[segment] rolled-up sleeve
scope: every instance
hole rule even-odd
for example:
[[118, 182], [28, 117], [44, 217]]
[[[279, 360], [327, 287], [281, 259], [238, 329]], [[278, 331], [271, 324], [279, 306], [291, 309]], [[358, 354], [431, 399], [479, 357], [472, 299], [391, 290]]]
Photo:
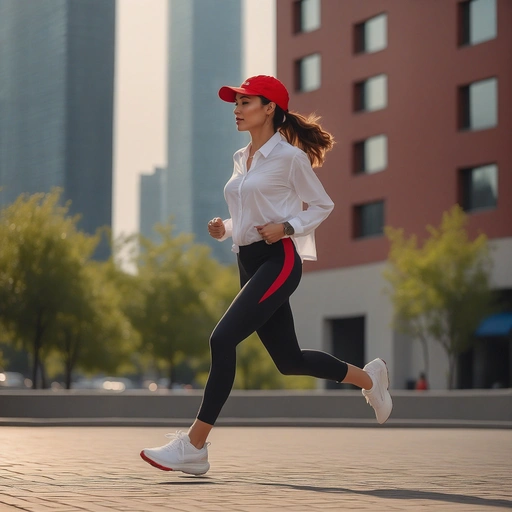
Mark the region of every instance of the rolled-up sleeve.
[[288, 221], [295, 230], [295, 236], [304, 236], [309, 234], [315, 230], [328, 216], [334, 208], [334, 203], [326, 192], [322, 184], [312, 168], [306, 153], [300, 152], [293, 159], [290, 171], [290, 181], [298, 196], [302, 201], [308, 205], [307, 209], [303, 211]]

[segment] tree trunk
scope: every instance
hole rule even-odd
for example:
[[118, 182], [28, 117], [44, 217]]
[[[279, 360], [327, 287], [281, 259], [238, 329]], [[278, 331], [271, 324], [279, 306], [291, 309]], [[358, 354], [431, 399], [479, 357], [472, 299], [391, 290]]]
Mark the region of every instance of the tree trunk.
[[37, 382], [38, 374], [38, 370], [40, 367], [40, 352], [42, 343], [41, 343], [44, 330], [42, 324], [41, 313], [39, 312], [37, 316], [36, 327], [33, 349], [33, 358], [32, 381], [32, 389], [38, 389]]
[[428, 344], [427, 340], [422, 338], [421, 341], [422, 346], [423, 350], [424, 364], [424, 369], [425, 377], [428, 383], [429, 377], [429, 361]]
[[67, 350], [65, 360], [65, 388], [69, 390], [70, 388], [71, 390], [71, 377], [73, 365], [72, 364], [71, 355]]
[[66, 356], [65, 361], [65, 385], [66, 389], [71, 389], [72, 376], [72, 372], [76, 363], [78, 352], [78, 347], [79, 343], [78, 336], [76, 344], [74, 351], [73, 348], [73, 336], [69, 331], [65, 331], [65, 352]]
[[452, 353], [448, 354], [449, 361], [448, 382], [448, 389], [451, 390], [455, 389], [456, 364], [457, 359], [456, 354]]
[[41, 388], [43, 389], [47, 389], [48, 387], [48, 385], [46, 373], [44, 363], [40, 358], [39, 364], [41, 377]]
[[71, 387], [71, 350], [70, 346], [71, 344], [69, 332], [68, 330], [64, 330], [64, 348], [65, 380], [65, 388], [69, 390]]
[[34, 343], [33, 359], [32, 378], [32, 389], [37, 389], [37, 380], [39, 364], [39, 349], [40, 351], [39, 343], [36, 335], [36, 339]]
[[70, 388], [71, 390], [71, 378], [72, 368], [69, 357], [66, 361], [66, 367], [65, 384], [65, 388], [69, 390]]
[[173, 385], [174, 372], [173, 370], [174, 366], [173, 361], [171, 358], [169, 361], [168, 377], [169, 379], [168, 389], [172, 389]]

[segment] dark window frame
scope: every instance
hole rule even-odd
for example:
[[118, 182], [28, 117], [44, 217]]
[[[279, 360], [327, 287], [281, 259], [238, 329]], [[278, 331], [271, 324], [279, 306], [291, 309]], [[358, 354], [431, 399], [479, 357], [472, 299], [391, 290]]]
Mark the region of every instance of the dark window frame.
[[464, 211], [469, 213], [482, 211], [496, 209], [498, 205], [498, 197], [496, 197], [493, 204], [478, 205], [474, 206], [472, 196], [474, 192], [472, 178], [474, 172], [482, 168], [489, 166], [494, 166], [496, 170], [496, 176], [499, 181], [499, 168], [496, 161], [477, 165], [477, 166], [459, 168], [459, 203]]
[[367, 111], [365, 107], [366, 102], [366, 98], [365, 89], [366, 80], [362, 81], [354, 83], [354, 102], [353, 106], [354, 112], [365, 112]]
[[294, 63], [294, 88], [296, 92], [300, 92], [302, 91], [301, 86], [302, 76], [301, 69], [301, 65], [302, 59], [296, 59]]
[[354, 142], [353, 149], [353, 168], [354, 174], [366, 174], [365, 149], [365, 140]]
[[292, 16], [293, 22], [293, 33], [296, 34], [302, 33], [302, 0], [294, 0], [292, 8], [293, 10]]
[[459, 87], [458, 98], [459, 111], [458, 120], [458, 129], [464, 131], [471, 130], [470, 113], [470, 84], [462, 86]]
[[361, 22], [354, 26], [353, 39], [353, 45], [354, 51], [353, 49], [354, 54], [362, 54], [366, 53], [365, 50], [365, 22]]
[[[380, 199], [382, 200], [373, 201], [355, 205], [353, 207], [353, 238], [357, 240], [380, 237], [384, 235], [385, 219], [385, 199]], [[365, 208], [376, 206], [381, 208], [381, 225], [380, 230], [369, 232], [363, 232], [364, 226], [363, 217]]]
[[459, 3], [458, 6], [458, 17], [459, 25], [458, 38], [458, 42], [459, 46], [466, 46], [471, 45], [470, 38], [471, 35], [470, 30], [470, 6], [471, 0], [466, 0]]

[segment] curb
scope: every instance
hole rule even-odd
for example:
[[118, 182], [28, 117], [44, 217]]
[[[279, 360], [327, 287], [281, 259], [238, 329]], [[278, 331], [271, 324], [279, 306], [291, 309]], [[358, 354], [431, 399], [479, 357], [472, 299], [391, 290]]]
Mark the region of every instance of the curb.
[[[431, 420], [419, 419], [421, 420], [390, 419], [383, 425], [379, 425], [375, 420], [355, 419], [313, 418], [219, 418], [215, 426], [236, 427], [296, 427], [371, 428], [423, 428], [456, 429], [512, 429], [512, 422], [508, 421], [449, 420], [443, 420], [437, 419]], [[189, 418], [51, 418], [0, 418], [0, 427], [154, 427], [189, 427], [194, 419]]]

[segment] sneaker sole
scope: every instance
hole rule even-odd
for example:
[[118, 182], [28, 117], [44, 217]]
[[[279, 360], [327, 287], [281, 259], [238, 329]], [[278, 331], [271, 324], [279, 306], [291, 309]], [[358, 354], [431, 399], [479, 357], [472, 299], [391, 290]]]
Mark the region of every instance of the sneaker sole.
[[393, 402], [390, 394], [389, 393], [389, 387], [390, 381], [389, 376], [389, 372], [386, 361], [380, 358], [379, 359], [384, 363], [386, 370], [387, 380], [387, 384], [386, 389], [390, 398], [391, 402], [391, 409], [389, 414], [385, 421], [379, 424], [384, 424], [388, 420], [391, 415], [393, 408]]
[[143, 460], [151, 465], [156, 468], [165, 471], [179, 471], [197, 476], [205, 474], [210, 468], [210, 463], [194, 464], [189, 464], [181, 466], [179, 465], [174, 466], [174, 468], [170, 468], [162, 465], [149, 458], [142, 450], [140, 453], [140, 455]]

